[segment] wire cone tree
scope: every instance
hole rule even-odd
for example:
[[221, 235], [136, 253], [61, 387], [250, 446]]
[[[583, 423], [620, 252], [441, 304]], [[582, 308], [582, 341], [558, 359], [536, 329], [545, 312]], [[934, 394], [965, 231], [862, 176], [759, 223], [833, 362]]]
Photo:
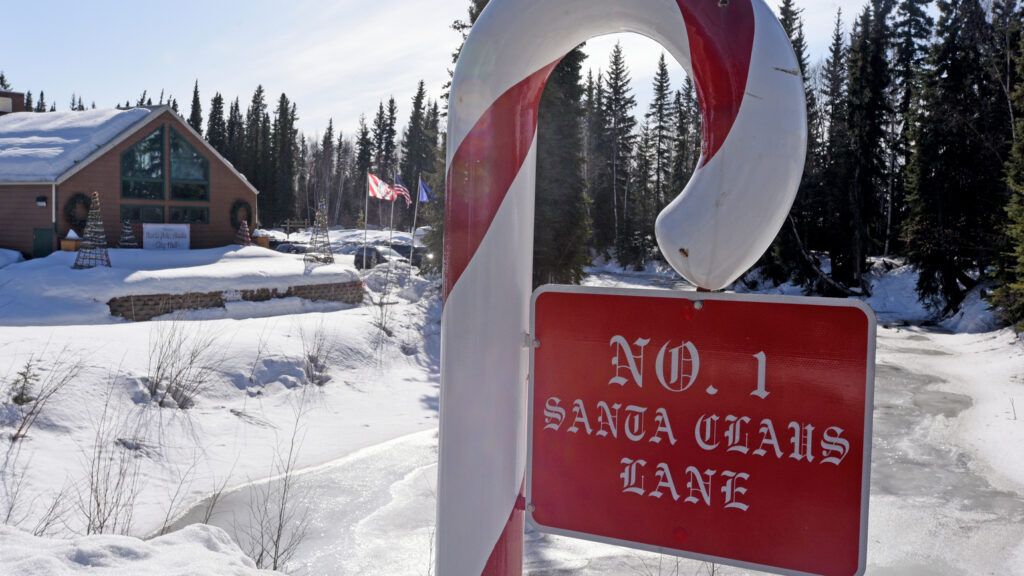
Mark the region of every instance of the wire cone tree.
[[246, 220], [242, 220], [236, 234], [235, 243], [241, 246], [249, 246], [253, 244], [248, 225]]
[[107, 241], [101, 214], [99, 193], [94, 191], [92, 195], [85, 233], [73, 267], [75, 269], [86, 269], [98, 266], [111, 267], [107, 245]]
[[133, 226], [129, 220], [125, 219], [122, 223], [121, 236], [118, 244], [119, 248], [126, 249], [137, 249], [141, 247], [135, 235]]
[[334, 258], [331, 250], [328, 232], [328, 228], [325, 203], [322, 199], [318, 204], [310, 244], [310, 248], [304, 256], [305, 262], [330, 263], [334, 263]]

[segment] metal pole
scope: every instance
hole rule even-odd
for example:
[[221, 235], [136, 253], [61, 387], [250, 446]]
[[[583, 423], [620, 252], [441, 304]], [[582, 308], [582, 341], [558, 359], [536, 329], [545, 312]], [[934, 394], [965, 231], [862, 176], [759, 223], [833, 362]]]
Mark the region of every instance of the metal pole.
[[412, 227], [412, 250], [410, 254], [410, 263], [415, 252], [416, 240], [416, 227], [418, 211], [418, 208], [420, 200], [420, 176], [418, 176], [417, 181], [417, 190], [416, 192], [417, 196], [415, 205], [414, 210], [414, 215]]
[[364, 218], [364, 232], [363, 263], [363, 267], [367, 269], [367, 262], [366, 258], [367, 254], [368, 226], [368, 211], [369, 189], [369, 180], [368, 178], [369, 174], [367, 170], [366, 176], [367, 188], [365, 197]]

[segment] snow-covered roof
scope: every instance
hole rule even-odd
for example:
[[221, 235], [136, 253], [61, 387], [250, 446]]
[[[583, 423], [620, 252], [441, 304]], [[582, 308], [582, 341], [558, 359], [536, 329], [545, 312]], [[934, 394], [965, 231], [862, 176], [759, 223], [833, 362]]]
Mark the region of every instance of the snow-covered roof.
[[154, 110], [147, 108], [135, 108], [126, 110], [117, 109], [38, 113], [25, 112], [0, 116], [0, 182], [54, 182], [66, 172], [133, 126], [145, 120]]

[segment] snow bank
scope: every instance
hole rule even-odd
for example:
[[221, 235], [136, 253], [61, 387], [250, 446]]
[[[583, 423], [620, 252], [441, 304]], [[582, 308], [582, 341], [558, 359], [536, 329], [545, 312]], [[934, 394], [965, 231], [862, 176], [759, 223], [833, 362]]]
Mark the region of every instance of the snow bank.
[[13, 182], [52, 182], [65, 172], [132, 126], [146, 118], [152, 111], [146, 108], [135, 108], [128, 110], [98, 110], [38, 113], [16, 113], [0, 117], [0, 181]]
[[107, 301], [118, 296], [157, 294], [198, 293], [263, 288], [285, 290], [288, 286], [351, 282], [360, 278], [349, 259], [341, 258], [335, 264], [310, 266], [305, 263], [302, 255], [285, 254], [256, 247], [229, 246], [220, 248], [184, 251], [110, 250], [112, 268], [72, 269], [76, 253], [58, 252], [46, 258], [33, 260], [0, 270], [0, 325], [52, 325], [114, 321], [108, 316]]
[[977, 334], [996, 330], [1000, 324], [994, 313], [993, 307], [983, 298], [983, 288], [977, 287], [970, 291], [962, 303], [959, 311], [942, 323], [943, 327], [955, 333], [968, 334]]
[[131, 537], [108, 535], [85, 536], [67, 540], [40, 538], [9, 527], [0, 526], [0, 575], [37, 576], [52, 576], [82, 574], [97, 574], [145, 576], [268, 576], [282, 573], [259, 570], [222, 529], [197, 523], [173, 533], [146, 541]]
[[22, 255], [16, 251], [0, 248], [0, 269], [14, 263], [21, 262], [23, 259]]
[[885, 322], [899, 321], [914, 324], [933, 319], [934, 314], [918, 300], [916, 289], [918, 278], [918, 272], [912, 267], [904, 264], [889, 271], [880, 270], [877, 266], [873, 271], [873, 277], [871, 287], [871, 296], [864, 301], [874, 310], [880, 321]]
[[[395, 245], [409, 245], [412, 241], [412, 235], [405, 231], [373, 230], [333, 228], [329, 230], [329, 240], [335, 252], [344, 252], [343, 248], [347, 246], [363, 245], [365, 235], [366, 243], [386, 245], [390, 242]], [[264, 234], [280, 242], [289, 242], [308, 243], [311, 238], [311, 229], [298, 230], [288, 234], [279, 229], [265, 230]], [[417, 228], [416, 243], [417, 247], [425, 246], [422, 241], [429, 229], [428, 227]]]

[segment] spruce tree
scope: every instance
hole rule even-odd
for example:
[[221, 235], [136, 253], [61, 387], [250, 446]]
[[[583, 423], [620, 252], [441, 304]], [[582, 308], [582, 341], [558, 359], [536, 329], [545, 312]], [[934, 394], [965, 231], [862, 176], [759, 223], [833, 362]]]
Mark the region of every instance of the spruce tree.
[[365, 211], [368, 200], [367, 174], [373, 169], [373, 162], [376, 148], [370, 130], [367, 126], [365, 116], [360, 116], [355, 145], [355, 156], [354, 197], [358, 199], [355, 203], [365, 223], [368, 217]]
[[807, 112], [807, 148], [803, 173], [799, 189], [789, 216], [790, 224], [783, 227], [761, 261], [765, 274], [779, 284], [793, 278], [802, 283], [810, 279], [810, 275], [801, 272], [804, 265], [797, 234], [812, 241], [819, 229], [820, 213], [822, 204], [820, 178], [821, 137], [818, 104], [808, 60], [808, 52], [801, 10], [796, 8], [793, 0], [783, 0], [779, 10], [781, 22], [792, 44], [802, 78]]
[[313, 162], [314, 168], [312, 174], [314, 184], [312, 201], [314, 206], [322, 200], [327, 202], [335, 179], [335, 148], [333, 120], [329, 119], [329, 123], [323, 135], [319, 144], [313, 154]]
[[584, 114], [583, 105], [582, 64], [586, 56], [578, 47], [564, 57], [552, 72], [541, 100], [538, 126], [536, 203], [534, 231], [533, 280], [535, 286], [547, 283], [580, 283], [588, 258], [587, 241], [589, 234], [585, 181], [583, 171], [583, 130]]
[[673, 156], [672, 185], [677, 191], [681, 191], [688, 181], [696, 167], [700, 157], [702, 144], [702, 118], [694, 84], [691, 78], [686, 77], [682, 87], [676, 94], [674, 100], [675, 114], [677, 122], [675, 140], [675, 148]]
[[222, 95], [218, 92], [211, 100], [209, 118], [208, 116], [206, 131], [206, 139], [210, 145], [222, 155], [227, 157], [228, 153], [227, 142], [227, 130], [226, 121], [224, 115], [224, 101]]
[[922, 301], [944, 313], [955, 310], [969, 290], [981, 280], [995, 260], [1004, 240], [1007, 195], [1001, 158], [1005, 158], [1007, 113], [999, 100], [1000, 88], [985, 68], [984, 40], [990, 33], [985, 13], [978, 0], [939, 0], [940, 16], [936, 29], [937, 41], [929, 57], [929, 73], [923, 83], [921, 104], [916, 113], [913, 138], [915, 146], [908, 170], [907, 181], [909, 214], [905, 227], [908, 258], [919, 270], [917, 290]]
[[203, 135], [203, 129], [202, 107], [198, 87], [198, 80], [195, 81], [191, 105], [190, 115], [188, 119], [188, 123], [198, 134]]
[[653, 149], [652, 190], [654, 197], [654, 209], [660, 212], [672, 198], [683, 189], [671, 189], [672, 177], [672, 159], [674, 147], [673, 136], [676, 129], [676, 104], [673, 100], [673, 93], [665, 55], [663, 52], [659, 59], [653, 85], [653, 97], [646, 118], [650, 129]]
[[270, 222], [277, 222], [276, 208], [280, 205], [280, 200], [277, 196], [277, 190], [274, 185], [274, 176], [276, 168], [276, 157], [274, 153], [273, 136], [273, 126], [269, 112], [264, 112], [259, 125], [259, 142], [257, 152], [254, 176], [254, 186], [259, 190], [264, 191], [264, 200], [276, 209]]
[[628, 203], [628, 210], [624, 211], [621, 223], [620, 243], [617, 250], [618, 261], [623, 265], [642, 271], [655, 244], [653, 235], [657, 201], [653, 189], [656, 150], [653, 134], [646, 121], [638, 131], [633, 158], [633, 166], [630, 173], [629, 189], [625, 198]]
[[0, 90], [11, 90], [12, 87], [8, 79], [4, 74], [4, 72], [0, 69]]
[[[1006, 165], [1006, 178], [1010, 192], [1010, 196], [1006, 209], [1008, 219], [1007, 232], [1009, 247], [1004, 254], [1002, 285], [996, 290], [994, 302], [1000, 309], [1000, 314], [1004, 320], [1015, 325], [1018, 331], [1024, 331], [1024, 81], [1018, 81], [1014, 96], [1014, 104], [1016, 113], [1015, 128], [1016, 139]], [[1024, 36], [1020, 39], [1016, 62], [1017, 79], [1024, 79]]]
[[34, 111], [38, 113], [45, 112], [47, 111], [47, 106], [45, 100], [45, 93], [41, 90], [39, 94], [39, 98], [36, 104]]
[[25, 97], [25, 111], [28, 112], [34, 111], [34, 104], [33, 95], [31, 91], [27, 91]]
[[260, 162], [266, 143], [262, 126], [263, 120], [267, 113], [267, 106], [265, 100], [265, 94], [261, 84], [254, 93], [246, 113], [242, 154], [241, 170], [256, 188], [260, 190], [263, 183], [259, 177]]
[[617, 249], [623, 249], [631, 240], [623, 223], [630, 217], [629, 194], [630, 171], [636, 138], [636, 120], [632, 112], [637, 104], [630, 85], [630, 74], [626, 64], [621, 44], [617, 43], [612, 52], [610, 58], [606, 84], [605, 105], [607, 112], [607, 129], [611, 149], [609, 159], [612, 189], [612, 206], [595, 206], [597, 210], [612, 209], [614, 217], [615, 235]]
[[925, 61], [934, 21], [928, 11], [931, 0], [901, 0], [897, 8], [893, 28], [894, 43], [892, 67], [893, 111], [893, 120], [888, 141], [890, 189], [886, 212], [886, 245], [883, 252], [887, 254], [901, 249], [898, 235], [906, 215], [906, 190], [905, 175], [912, 144], [911, 138], [914, 101], [922, 91], [921, 81], [925, 73]]
[[617, 216], [614, 208], [613, 189], [611, 174], [611, 141], [609, 128], [608, 110], [606, 106], [606, 93], [603, 75], [599, 73], [596, 80], [588, 90], [585, 124], [586, 142], [585, 154], [586, 162], [586, 178], [588, 194], [591, 202], [590, 213], [593, 230], [593, 247], [607, 257], [615, 246]]
[[384, 139], [383, 158], [384, 162], [382, 172], [386, 174], [385, 178], [392, 179], [396, 173], [397, 165], [397, 107], [394, 97], [390, 97], [388, 103], [386, 113], [386, 138]]
[[412, 109], [405, 131], [402, 146], [403, 151], [400, 171], [403, 182], [411, 189], [418, 182], [417, 178], [426, 175], [434, 171], [432, 164], [437, 140], [431, 143], [430, 130], [427, 124], [428, 116], [426, 97], [425, 83], [421, 80], [412, 101]]
[[840, 213], [839, 225], [847, 229], [840, 231], [844, 237], [832, 254], [833, 278], [844, 285], [866, 292], [868, 288], [865, 276], [867, 257], [873, 249], [880, 249], [884, 243], [885, 227], [881, 207], [886, 204], [887, 172], [883, 155], [887, 123], [892, 115], [888, 97], [890, 78], [887, 62], [889, 4], [884, 0], [874, 0], [862, 12], [855, 25], [848, 54], [847, 97], [845, 101], [846, 130], [849, 141], [845, 190], [845, 205]]
[[[849, 220], [849, 197], [847, 191], [851, 153], [847, 117], [848, 48], [842, 20], [842, 13], [840, 9], [837, 13], [829, 52], [823, 67], [823, 88], [822, 113], [824, 117], [825, 127], [821, 165], [822, 172], [821, 181], [823, 192], [821, 215], [824, 233], [816, 246], [806, 246], [806, 250], [817, 249], [827, 252], [832, 258], [833, 277], [837, 277], [835, 263], [840, 262], [849, 251], [849, 238], [853, 235]], [[816, 292], [827, 292], [826, 286], [818, 285], [812, 289]]]
[[336, 146], [335, 175], [338, 181], [335, 187], [339, 199], [335, 205], [332, 220], [335, 225], [341, 224], [350, 225], [354, 224], [354, 217], [357, 211], [355, 193], [352, 185], [354, 180], [355, 169], [354, 160], [354, 145], [351, 138], [346, 138], [339, 134]]
[[225, 130], [225, 152], [224, 156], [240, 171], [243, 167], [244, 146], [245, 138], [245, 124], [240, 109], [239, 99], [236, 97], [230, 107]]
[[283, 92], [279, 98], [273, 122], [270, 147], [271, 149], [273, 173], [270, 177], [270, 185], [273, 190], [273, 209], [271, 222], [278, 224], [293, 217], [295, 213], [296, 201], [295, 179], [298, 160], [296, 123], [297, 119], [296, 107]]

